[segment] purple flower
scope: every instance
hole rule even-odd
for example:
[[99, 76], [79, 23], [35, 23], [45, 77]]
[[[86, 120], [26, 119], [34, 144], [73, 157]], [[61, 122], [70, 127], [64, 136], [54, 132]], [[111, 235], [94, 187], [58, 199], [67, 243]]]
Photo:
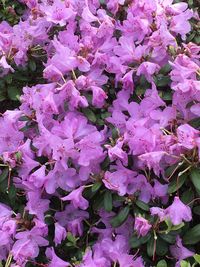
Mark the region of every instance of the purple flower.
[[77, 189], [73, 190], [70, 194], [65, 197], [61, 198], [63, 201], [67, 201], [67, 200], [72, 202], [72, 203], [76, 209], [79, 208], [84, 210], [88, 208], [88, 204], [89, 205], [87, 200], [86, 199], [82, 197], [82, 193], [84, 189], [84, 186], [82, 186]]
[[181, 224], [183, 220], [187, 222], [192, 220], [192, 215], [191, 208], [183, 203], [179, 198], [179, 197], [176, 196], [174, 199], [173, 203], [168, 207], [165, 211], [166, 216], [170, 218], [171, 222], [175, 225]]
[[173, 257], [178, 260], [177, 264], [175, 265], [178, 267], [180, 263], [180, 261], [189, 257], [192, 257], [194, 254], [195, 253], [191, 251], [186, 248], [182, 245], [182, 241], [180, 237], [178, 235], [176, 239], [176, 244], [171, 246], [170, 247], [170, 251]]
[[32, 259], [36, 258], [38, 256], [39, 252], [39, 246], [46, 246], [48, 245], [48, 241], [42, 237], [42, 228], [39, 228], [36, 226], [29, 231], [24, 231], [16, 234], [15, 237], [17, 240], [14, 244], [12, 249], [12, 253], [14, 258], [18, 263], [22, 263], [26, 260], [31, 258]]
[[68, 20], [76, 14], [71, 8], [72, 7], [67, 8], [64, 3], [64, 2], [58, 0], [54, 0], [53, 5], [44, 5], [42, 8], [46, 15], [46, 19], [47, 21], [55, 23], [61, 25], [59, 26], [64, 26]]
[[56, 255], [53, 247], [49, 248], [47, 248], [46, 251], [46, 255], [49, 260], [50, 258], [50, 263], [47, 265], [50, 267], [64, 267], [71, 266], [68, 262], [64, 261], [61, 259]]
[[54, 241], [56, 245], [60, 244], [62, 241], [63, 240], [66, 238], [67, 233], [64, 227], [62, 226], [57, 222], [55, 224], [55, 230]]
[[195, 140], [198, 136], [199, 138], [199, 131], [195, 129], [189, 125], [187, 124], [183, 124], [177, 128], [177, 135], [179, 143], [184, 147], [188, 149], [192, 149], [196, 146], [196, 142]]
[[144, 219], [146, 218], [140, 217], [136, 217], [135, 220], [134, 228], [136, 231], [138, 235], [138, 236], [142, 236], [142, 237], [144, 236], [148, 234], [146, 233], [148, 233], [152, 226], [153, 225], [149, 224], [148, 220]]
[[137, 75], [140, 76], [142, 73], [150, 83], [151, 82], [153, 81], [153, 77], [152, 77], [155, 72], [159, 71], [160, 67], [159, 65], [154, 63], [148, 62], [143, 62], [139, 67], [137, 71]]

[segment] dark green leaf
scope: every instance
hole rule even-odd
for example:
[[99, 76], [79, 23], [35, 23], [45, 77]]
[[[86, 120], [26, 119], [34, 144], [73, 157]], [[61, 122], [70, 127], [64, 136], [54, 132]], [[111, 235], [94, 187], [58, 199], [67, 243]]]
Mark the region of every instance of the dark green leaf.
[[111, 191], [106, 191], [104, 195], [104, 207], [107, 212], [113, 211], [112, 210], [112, 195]]
[[182, 187], [182, 186], [185, 182], [187, 178], [188, 175], [186, 173], [180, 176], [181, 177], [176, 177], [176, 179], [175, 179], [171, 182], [170, 183], [168, 189], [168, 193], [171, 194], [175, 192]]
[[167, 64], [163, 66], [160, 70], [160, 73], [163, 74], [168, 74], [169, 73], [171, 69], [171, 66], [168, 62]]
[[28, 65], [30, 69], [30, 70], [34, 72], [35, 71], [37, 67], [35, 61], [31, 60], [30, 60], [28, 64]]
[[[196, 32], [194, 30], [187, 38], [186, 42], [187, 40], [187, 42], [191, 42], [194, 38], [196, 34]], [[191, 0], [189, 0], [189, 1], [190, 1]]]
[[112, 131], [112, 137], [114, 140], [118, 138], [119, 136], [119, 130], [117, 128], [113, 128]]
[[200, 224], [199, 224], [194, 227], [188, 230], [184, 236], [183, 235], [183, 240], [184, 244], [188, 245], [192, 245], [197, 243], [200, 242]]
[[154, 238], [152, 235], [151, 237], [147, 244], [147, 253], [149, 257], [152, 257], [153, 256], [154, 248]]
[[198, 215], [200, 215], [200, 206], [197, 206], [193, 208], [193, 212]]
[[168, 247], [167, 242], [166, 243], [163, 239], [162, 240], [159, 236], [156, 243], [156, 254], [160, 256], [164, 256], [167, 252], [168, 251]]
[[192, 182], [196, 189], [200, 191], [200, 170], [198, 169], [192, 169], [190, 177], [191, 177]]
[[193, 190], [189, 189], [190, 190], [186, 190], [185, 193], [184, 191], [181, 197], [182, 202], [184, 202], [186, 204], [190, 203], [194, 198], [194, 194]]
[[0, 176], [0, 183], [1, 183], [7, 178], [9, 171], [8, 167], [7, 166], [2, 172]]
[[101, 164], [101, 169], [105, 170], [109, 165], [110, 164], [110, 160], [108, 156], [107, 156]]
[[159, 236], [165, 241], [171, 244], [174, 244], [176, 240], [176, 235], [172, 234], [173, 233], [170, 233], [166, 234], [160, 234]]
[[83, 109], [83, 111], [84, 115], [88, 118], [88, 120], [94, 123], [95, 121], [96, 123], [96, 117], [94, 113], [91, 109], [87, 108]]
[[200, 43], [200, 35], [196, 35], [194, 39], [194, 41], [198, 46]]
[[197, 129], [200, 128], [200, 118], [196, 118], [191, 120], [187, 123], [189, 124], [193, 127]]
[[136, 86], [135, 92], [137, 96], [139, 96], [144, 94], [146, 90], [146, 88], [141, 86]]
[[49, 225], [53, 225], [55, 222], [53, 216], [50, 214], [46, 214], [45, 217], [45, 224]]
[[171, 81], [169, 76], [165, 76], [161, 74], [157, 75], [155, 78], [155, 82], [158, 87], [162, 87], [168, 85]]
[[16, 101], [17, 99], [18, 101], [21, 94], [21, 90], [16, 86], [9, 86], [7, 89], [8, 95], [10, 99]]
[[110, 222], [111, 222], [111, 225], [115, 228], [120, 226], [125, 222], [128, 217], [130, 209], [130, 208], [131, 207], [127, 206], [123, 208], [116, 216], [112, 218]]
[[29, 121], [29, 117], [25, 116], [21, 116], [19, 119], [19, 121]]
[[132, 248], [138, 248], [141, 244], [141, 240], [137, 237], [139, 236], [135, 236], [135, 235], [131, 237], [129, 242], [130, 242], [131, 249]]
[[11, 185], [8, 192], [9, 199], [15, 199], [16, 197], [16, 189], [14, 185]]
[[5, 78], [7, 84], [11, 84], [12, 82], [12, 75], [8, 74]]
[[138, 206], [138, 207], [145, 211], [149, 211], [149, 207], [148, 204], [145, 203], [145, 202], [138, 200], [134, 203]]
[[98, 182], [94, 183], [94, 184], [91, 189], [93, 193], [94, 192], [97, 192], [100, 188], [102, 184], [101, 182]]

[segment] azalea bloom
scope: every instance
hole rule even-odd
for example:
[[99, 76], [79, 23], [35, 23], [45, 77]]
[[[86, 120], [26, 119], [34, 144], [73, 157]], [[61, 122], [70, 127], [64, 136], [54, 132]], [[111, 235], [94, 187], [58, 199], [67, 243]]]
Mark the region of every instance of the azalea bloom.
[[146, 219], [141, 217], [136, 217], [135, 220], [134, 228], [138, 234], [138, 236], [143, 236], [147, 235], [147, 234], [151, 228], [152, 227]]

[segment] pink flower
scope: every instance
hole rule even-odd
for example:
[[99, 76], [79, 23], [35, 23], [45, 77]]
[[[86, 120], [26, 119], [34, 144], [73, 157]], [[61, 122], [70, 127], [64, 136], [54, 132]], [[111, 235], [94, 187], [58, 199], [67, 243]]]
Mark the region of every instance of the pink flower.
[[178, 142], [185, 148], [189, 149], [193, 149], [196, 145], [196, 141], [195, 141], [199, 135], [199, 131], [195, 129], [189, 125], [187, 124], [183, 124], [177, 128], [177, 132]]
[[180, 266], [180, 261], [187, 258], [192, 257], [194, 254], [195, 253], [189, 250], [185, 247], [182, 245], [182, 241], [180, 237], [178, 235], [176, 239], [176, 244], [171, 246], [170, 247], [170, 251], [173, 257], [175, 257], [178, 261], [176, 265], [177, 267]]
[[79, 208], [84, 210], [88, 208], [88, 204], [89, 205], [87, 200], [86, 199], [82, 197], [82, 193], [84, 189], [84, 186], [82, 186], [77, 189], [73, 190], [70, 194], [65, 197], [61, 198], [63, 201], [67, 201], [67, 200], [72, 202], [72, 203], [76, 209]]
[[192, 220], [192, 215], [191, 208], [183, 203], [179, 198], [179, 197], [176, 196], [174, 199], [173, 203], [165, 210], [165, 214], [167, 218], [168, 216], [173, 224], [173, 225], [177, 225], [182, 223], [184, 221], [188, 222]]
[[143, 236], [147, 235], [147, 234], [151, 228], [152, 226], [153, 225], [149, 224], [148, 220], [144, 219], [146, 218], [140, 217], [136, 217], [135, 220], [134, 228], [136, 231], [138, 235], [139, 236]]

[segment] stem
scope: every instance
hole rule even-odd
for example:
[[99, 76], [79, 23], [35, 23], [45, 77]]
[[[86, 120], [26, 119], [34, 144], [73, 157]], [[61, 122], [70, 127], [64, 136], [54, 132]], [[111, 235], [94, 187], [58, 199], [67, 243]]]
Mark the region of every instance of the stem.
[[169, 181], [174, 174], [178, 169], [184, 162], [183, 160], [182, 162], [178, 163], [178, 164], [171, 174], [167, 179]]
[[76, 81], [77, 78], [75, 73], [73, 69], [72, 70], [73, 77]]
[[8, 257], [5, 264], [5, 267], [9, 267], [11, 263], [13, 255], [12, 257], [11, 253], [9, 253]]
[[153, 261], [155, 261], [156, 250], [157, 236], [155, 230], [154, 232], [154, 242], [153, 255]]
[[200, 198], [196, 198], [194, 199], [188, 203], [187, 204], [188, 206], [194, 202], [198, 200], [200, 200]]
[[189, 170], [192, 166], [188, 166], [186, 169], [178, 174], [179, 177]]
[[8, 191], [10, 187], [11, 177], [11, 172], [12, 170], [10, 166], [7, 168], [9, 168], [8, 181]]

